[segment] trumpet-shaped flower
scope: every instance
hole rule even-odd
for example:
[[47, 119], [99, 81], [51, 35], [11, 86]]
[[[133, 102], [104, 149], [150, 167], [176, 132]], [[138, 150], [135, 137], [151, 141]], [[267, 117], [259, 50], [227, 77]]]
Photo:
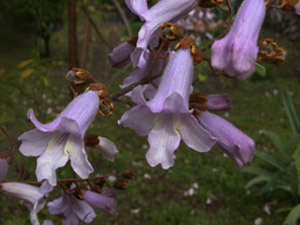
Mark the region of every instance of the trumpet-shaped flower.
[[222, 118], [218, 116], [208, 112], [203, 112], [196, 116], [200, 122], [212, 135], [218, 139], [217, 143], [224, 151], [227, 155], [233, 159], [240, 168], [251, 164], [253, 158], [253, 154], [255, 150], [255, 144], [253, 140], [238, 129], [230, 123]]
[[166, 22], [172, 22], [174, 23], [191, 11], [199, 2], [199, 0], [187, 0], [183, 1], [179, 0], [162, 0], [157, 3], [148, 10], [147, 0], [126, 0], [126, 4], [131, 11], [139, 16], [141, 20], [145, 22], [138, 34], [138, 40], [135, 49], [131, 55], [131, 60], [134, 67], [143, 65], [145, 58], [145, 53], [149, 44], [152, 44], [155, 48], [158, 43], [158, 39], [160, 32], [160, 25]]
[[154, 97], [147, 102], [143, 96], [144, 88], [139, 86], [132, 91], [132, 99], [137, 105], [123, 115], [119, 122], [125, 126], [134, 129], [138, 134], [143, 136], [148, 135], [148, 139], [150, 147], [146, 155], [147, 161], [151, 166], [155, 166], [161, 164], [163, 169], [167, 169], [174, 165], [173, 153], [179, 146], [181, 139], [191, 148], [199, 152], [206, 152], [210, 150], [212, 146], [216, 143], [216, 139], [205, 129], [199, 124], [189, 109], [189, 96], [191, 88], [193, 69], [193, 64], [189, 49], [180, 49], [176, 54], [171, 57], [162, 77], [159, 87]]
[[232, 77], [236, 77], [241, 80], [244, 80], [255, 72], [255, 67], [258, 51], [257, 41], [260, 29], [262, 25], [266, 9], [265, 4], [265, 0], [244, 0], [239, 10], [233, 25], [230, 31], [223, 39], [215, 41], [211, 50], [211, 56], [212, 64], [216, 69], [224, 70], [227, 75]]
[[30, 212], [30, 220], [33, 225], [38, 225], [40, 224], [37, 216], [37, 213], [43, 209], [46, 203], [45, 195], [51, 191], [53, 187], [46, 182], [48, 181], [44, 182], [40, 188], [30, 185], [17, 182], [7, 182], [1, 183], [1, 189], [5, 194], [18, 198], [22, 199], [27, 207], [29, 208]]
[[27, 116], [37, 128], [26, 132], [19, 137], [19, 140], [23, 142], [20, 147], [20, 152], [26, 156], [38, 156], [36, 172], [37, 179], [40, 181], [44, 179], [48, 180], [51, 185], [56, 186], [56, 169], [64, 166], [70, 158], [72, 169], [82, 178], [87, 178], [90, 173], [93, 172], [93, 168], [89, 162], [85, 151], [83, 139], [85, 132], [94, 118], [98, 109], [99, 98], [96, 91], [89, 91], [75, 98], [55, 120], [47, 124], [41, 124], [35, 117], [32, 109], [29, 109]]
[[113, 188], [103, 188], [101, 195], [91, 191], [84, 191], [83, 196], [85, 200], [81, 200], [71, 195], [66, 194], [63, 192], [61, 197], [47, 204], [50, 214], [54, 215], [63, 214], [67, 218], [62, 225], [76, 225], [79, 223], [79, 219], [85, 223], [91, 223], [96, 216], [96, 214], [93, 209], [90, 205], [91, 205], [101, 210], [110, 214], [114, 214], [116, 210], [116, 202], [112, 197], [116, 195], [116, 190]]

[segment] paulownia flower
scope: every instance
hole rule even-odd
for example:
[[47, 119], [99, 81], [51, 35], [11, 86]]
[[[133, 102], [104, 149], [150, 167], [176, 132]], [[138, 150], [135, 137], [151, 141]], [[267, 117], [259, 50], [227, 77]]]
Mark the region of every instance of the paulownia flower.
[[246, 166], [251, 165], [252, 160], [253, 158], [253, 154], [255, 150], [255, 142], [249, 137], [234, 126], [230, 123], [222, 118], [214, 114], [207, 112], [201, 112], [197, 117], [203, 127], [209, 131], [212, 135], [218, 139], [217, 144], [222, 148], [225, 153], [235, 161], [239, 168]]
[[52, 190], [52, 186], [47, 183], [49, 182], [45, 181], [41, 186], [40, 188], [30, 185], [22, 183], [16, 182], [7, 182], [1, 183], [1, 189], [5, 194], [18, 198], [22, 199], [27, 207], [29, 208], [30, 212], [30, 220], [33, 225], [38, 225], [40, 224], [37, 216], [37, 213], [43, 209], [46, 203], [45, 195], [48, 193]]
[[230, 31], [223, 39], [215, 41], [211, 49], [211, 56], [212, 64], [216, 69], [224, 70], [227, 75], [232, 77], [236, 77], [241, 80], [245, 80], [252, 74], [255, 72], [255, 65], [259, 48], [258, 49], [257, 43], [258, 35], [264, 19], [266, 9], [265, 4], [265, 0], [244, 0], [239, 10], [233, 25]]
[[55, 120], [47, 124], [41, 124], [35, 117], [32, 109], [29, 109], [27, 116], [37, 128], [26, 132], [19, 137], [19, 140], [23, 142], [20, 147], [20, 152], [26, 156], [39, 156], [37, 162], [36, 175], [39, 182], [44, 179], [48, 180], [51, 185], [56, 186], [56, 169], [64, 166], [70, 158], [72, 169], [82, 178], [87, 178], [89, 174], [93, 172], [93, 168], [89, 162], [85, 151], [83, 139], [85, 132], [94, 118], [99, 106], [98, 107], [99, 98], [96, 91], [89, 91], [75, 98]]
[[199, 152], [206, 152], [210, 150], [212, 146], [216, 143], [216, 139], [205, 129], [200, 125], [189, 109], [189, 96], [191, 89], [193, 70], [193, 61], [190, 53], [190, 49], [179, 49], [175, 55], [171, 57], [162, 77], [159, 87], [154, 97], [150, 100], [146, 101], [143, 94], [145, 88], [139, 86], [132, 91], [132, 99], [137, 105], [123, 115], [119, 122], [125, 126], [134, 129], [139, 135], [143, 136], [148, 135], [148, 139], [150, 147], [146, 155], [147, 161], [151, 166], [155, 166], [161, 164], [163, 169], [167, 169], [174, 165], [173, 153], [179, 146], [181, 139], [191, 148]]
[[170, 22], [174, 23], [183, 17], [195, 7], [199, 2], [199, 0], [162, 0], [157, 3], [148, 10], [147, 0], [126, 0], [126, 3], [129, 9], [134, 13], [139, 16], [141, 20], [145, 22], [138, 34], [138, 40], [135, 49], [131, 55], [131, 60], [134, 67], [141, 67], [144, 63], [145, 57], [145, 53], [149, 44], [152, 44], [155, 48], [158, 44], [158, 39], [160, 32], [160, 25], [166, 22]]
[[103, 188], [101, 194], [96, 193], [91, 191], [84, 191], [83, 196], [84, 200], [79, 199], [71, 195], [66, 194], [62, 191], [62, 197], [59, 198], [47, 204], [50, 214], [54, 215], [63, 214], [67, 218], [62, 225], [76, 225], [79, 223], [79, 219], [85, 223], [90, 223], [95, 219], [96, 215], [93, 209], [90, 205], [91, 205], [100, 210], [110, 214], [114, 214], [116, 210], [116, 201], [112, 197], [116, 195], [116, 190], [113, 188]]

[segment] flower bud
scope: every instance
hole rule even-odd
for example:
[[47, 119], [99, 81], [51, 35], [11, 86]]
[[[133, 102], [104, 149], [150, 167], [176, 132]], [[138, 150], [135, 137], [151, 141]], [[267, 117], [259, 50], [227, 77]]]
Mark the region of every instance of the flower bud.
[[128, 187], [128, 182], [125, 180], [117, 180], [114, 185], [115, 188], [121, 190], [126, 190]]
[[128, 179], [132, 179], [135, 175], [135, 173], [134, 172], [130, 170], [127, 170], [123, 172], [122, 175], [124, 178]]

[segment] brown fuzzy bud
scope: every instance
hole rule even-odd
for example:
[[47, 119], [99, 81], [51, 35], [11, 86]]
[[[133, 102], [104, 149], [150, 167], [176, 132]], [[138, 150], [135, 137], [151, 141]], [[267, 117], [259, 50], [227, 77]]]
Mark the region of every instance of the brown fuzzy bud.
[[135, 174], [134, 172], [130, 170], [127, 170], [123, 172], [122, 175], [123, 177], [127, 179], [131, 179], [134, 178]]
[[24, 170], [22, 173], [21, 177], [20, 178], [21, 181], [25, 181], [26, 180], [30, 177], [30, 172], [29, 174], [28, 170]]
[[98, 145], [100, 141], [99, 140], [98, 135], [92, 134], [87, 134], [86, 136], [85, 134], [84, 141], [85, 145], [89, 147], [94, 148]]
[[20, 173], [23, 172], [24, 168], [23, 164], [21, 163], [17, 163], [15, 166], [15, 168], [16, 172]]
[[100, 177], [93, 181], [93, 182], [95, 185], [103, 187], [106, 182], [106, 181], [104, 177]]
[[125, 180], [117, 180], [114, 185], [115, 188], [121, 190], [126, 190], [128, 187], [128, 182]]
[[90, 72], [86, 70], [80, 68], [76, 68], [74, 67], [67, 73], [65, 77], [71, 84], [76, 85], [85, 85], [96, 82], [95, 81], [95, 80]]
[[179, 26], [175, 24], [168, 22], [165, 23], [161, 25], [160, 24], [160, 28], [164, 31], [163, 32], [161, 36], [162, 39], [166, 39], [168, 41], [173, 41], [183, 37], [183, 29]]

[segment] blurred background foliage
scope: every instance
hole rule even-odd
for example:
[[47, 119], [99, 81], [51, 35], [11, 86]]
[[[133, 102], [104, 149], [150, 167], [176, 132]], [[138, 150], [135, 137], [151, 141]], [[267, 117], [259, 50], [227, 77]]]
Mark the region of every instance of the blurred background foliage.
[[[220, 149], [215, 146], [209, 153], [201, 154], [195, 152], [183, 145], [176, 151], [176, 162], [174, 167], [166, 172], [159, 167], [150, 168], [144, 158], [148, 146], [146, 138], [141, 138], [132, 131], [117, 125], [117, 121], [128, 108], [117, 102], [113, 117], [108, 118], [97, 117], [89, 131], [106, 137], [115, 142], [121, 154], [113, 164], [106, 161], [98, 152], [88, 149], [89, 158], [98, 174], [114, 171], [119, 173], [127, 169], [135, 170], [137, 176], [129, 185], [128, 189], [117, 196], [118, 210], [116, 216], [110, 216], [98, 211], [98, 217], [92, 224], [112, 224], [116, 225], [139, 224], [161, 225], [166, 224], [236, 225], [261, 224], [266, 225], [283, 224], [290, 210], [299, 204], [298, 183], [298, 170], [299, 151], [295, 142], [290, 147], [290, 141], [294, 131], [289, 124], [290, 118], [286, 103], [282, 105], [282, 95], [290, 99], [291, 95], [296, 106], [300, 107], [299, 72], [300, 74], [299, 22], [292, 20], [280, 10], [269, 9], [259, 39], [270, 37], [285, 48], [287, 59], [283, 65], [270, 65], [262, 63], [263, 71], [259, 70], [245, 82], [214, 76], [205, 62], [195, 68], [194, 90], [211, 94], [218, 93], [229, 93], [235, 107], [229, 112], [219, 113], [255, 140], [258, 152], [254, 158], [254, 165], [244, 170], [260, 176], [252, 171], [264, 170], [270, 174], [269, 180], [254, 184], [253, 175], [241, 172], [229, 158], [225, 157]], [[40, 122], [47, 122], [54, 118], [72, 99], [63, 77], [70, 68], [68, 47], [69, 43], [68, 30], [68, 1], [48, 0], [12, 0], [0, 2], [0, 124], [4, 126], [11, 135], [17, 137], [23, 132], [34, 127], [26, 118], [27, 108], [33, 108]], [[76, 4], [77, 28], [77, 56], [80, 67], [86, 61], [84, 68], [92, 72], [97, 80], [106, 84], [111, 92], [118, 90], [121, 82], [131, 73], [132, 69], [130, 65], [121, 70], [111, 69], [107, 56], [113, 47], [128, 39], [128, 32], [116, 6], [111, 0], [77, 0]], [[199, 18], [199, 11], [189, 14], [182, 22], [186, 33], [201, 37], [198, 41], [199, 46], [204, 45], [223, 31], [227, 14], [217, 10], [205, 12], [205, 17]], [[0, 224], [29, 224], [28, 212], [19, 200], [12, 202], [12, 198], [1, 194], [0, 215]], [[280, 149], [288, 147], [291, 158], [283, 163], [292, 169], [292, 177], [266, 161], [266, 157], [286, 161]], [[137, 34], [143, 23], [127, 9], [123, 0], [119, 0], [133, 34]], [[31, 179], [34, 179], [35, 158], [24, 158], [18, 152], [15, 157], [15, 162], [21, 161], [32, 172]], [[39, 215], [41, 219], [50, 218], [57, 224], [62, 224], [63, 217], [52, 217], [45, 208]], [[73, 176], [70, 167], [66, 170], [58, 170], [59, 178]], [[10, 144], [5, 135], [0, 135], [0, 149], [4, 149]], [[279, 186], [277, 180], [285, 184], [291, 192], [275, 188]], [[232, 1], [235, 13], [242, 1]], [[16, 179], [13, 165], [8, 180]], [[85, 8], [96, 27], [92, 26], [86, 15]], [[195, 20], [192, 28], [183, 24]], [[270, 178], [276, 177], [276, 181], [268, 185]], [[289, 90], [288, 95], [283, 91], [286, 86]], [[151, 6], [157, 1], [148, 1]], [[209, 56], [209, 50], [205, 54]]]

